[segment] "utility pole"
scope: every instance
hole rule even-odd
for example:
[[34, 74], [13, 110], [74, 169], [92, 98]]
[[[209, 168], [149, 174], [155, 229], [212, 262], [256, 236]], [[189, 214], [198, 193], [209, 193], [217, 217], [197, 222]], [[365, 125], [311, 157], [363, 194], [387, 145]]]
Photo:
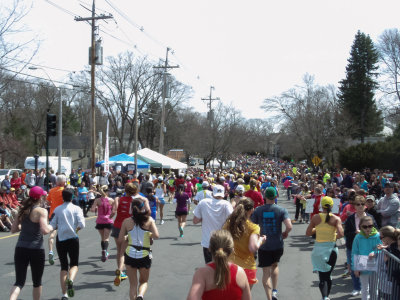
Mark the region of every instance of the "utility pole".
[[201, 98], [201, 100], [206, 101], [208, 101], [207, 106], [209, 109], [208, 118], [212, 123], [213, 119], [213, 114], [212, 105], [212, 101], [219, 101], [220, 99], [219, 97], [213, 98], [212, 97], [212, 90], [216, 89], [212, 86], [210, 86], [210, 94], [208, 98]]
[[92, 150], [91, 159], [91, 165], [92, 173], [96, 172], [95, 171], [95, 161], [96, 159], [95, 154], [96, 144], [95, 121], [95, 76], [96, 52], [96, 46], [95, 33], [96, 29], [95, 22], [96, 20], [113, 18], [113, 15], [104, 16], [106, 15], [101, 15], [96, 17], [95, 12], [95, 0], [93, 0], [92, 9], [92, 16], [85, 18], [75, 17], [75, 21], [91, 21], [91, 57], [90, 61], [91, 67], [91, 119], [92, 123], [91, 134], [91, 146]]
[[163, 69], [163, 81], [162, 102], [162, 110], [161, 117], [160, 132], [159, 153], [164, 154], [164, 143], [165, 123], [165, 100], [167, 97], [168, 90], [169, 88], [167, 82], [168, 69], [177, 68], [179, 68], [179, 65], [173, 66], [169, 66], [168, 63], [168, 53], [171, 49], [167, 47], [166, 56], [164, 66], [154, 66], [154, 68], [159, 69]]

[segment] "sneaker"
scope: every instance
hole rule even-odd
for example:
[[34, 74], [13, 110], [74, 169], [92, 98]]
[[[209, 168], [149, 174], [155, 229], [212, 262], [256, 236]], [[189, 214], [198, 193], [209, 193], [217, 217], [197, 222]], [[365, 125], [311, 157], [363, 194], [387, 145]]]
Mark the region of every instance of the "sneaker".
[[135, 300], [143, 300], [143, 296], [139, 296], [135, 298], [137, 299]]
[[165, 223], [164, 220], [160, 220], [160, 225], [163, 225]]
[[120, 276], [121, 280], [121, 281], [126, 279], [129, 277], [127, 276], [125, 271], [122, 271]]
[[66, 282], [67, 287], [67, 291], [68, 297], [72, 297], [70, 298], [74, 297], [74, 294], [73, 281], [69, 279], [67, 279]]
[[108, 259], [108, 255], [109, 255], [107, 251], [106, 250], [102, 250], [102, 252], [101, 261], [104, 262]]
[[180, 237], [183, 237], [183, 228], [181, 227], [179, 227]]
[[361, 291], [357, 290], [353, 290], [351, 293], [352, 296], [354, 297], [358, 295], [361, 295]]
[[68, 300], [68, 297], [63, 296], [61, 299], [62, 300]]
[[272, 300], [277, 300], [278, 298], [278, 291], [275, 289], [273, 289], [272, 294]]
[[[351, 276], [351, 273], [347, 271], [343, 274], [342, 275], [341, 277], [343, 278], [346, 278]], [[353, 292], [355, 291], [354, 289]]]
[[52, 265], [54, 265], [54, 255], [51, 251], [48, 256], [49, 260], [49, 264]]
[[114, 285], [117, 286], [119, 286], [121, 282], [121, 272], [118, 268], [115, 272], [116, 277], [115, 277], [114, 281]]
[[4, 232], [8, 232], [11, 230], [5, 226], [4, 226], [2, 230]]

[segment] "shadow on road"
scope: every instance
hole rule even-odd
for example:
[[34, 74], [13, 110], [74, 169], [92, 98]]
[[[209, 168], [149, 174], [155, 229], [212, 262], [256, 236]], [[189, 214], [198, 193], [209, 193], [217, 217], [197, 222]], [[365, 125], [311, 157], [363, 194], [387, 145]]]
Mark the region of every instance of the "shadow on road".
[[[112, 280], [113, 277], [110, 277], [110, 281], [96, 282], [89, 283], [87, 282], [79, 282], [76, 286], [74, 285], [75, 292], [76, 291], [90, 289], [100, 289], [104, 288], [106, 291], [107, 292], [113, 292], [115, 291], [113, 287]], [[110, 273], [109, 271], [108, 274]]]
[[290, 235], [291, 241], [289, 244], [291, 248], [292, 247], [299, 248], [300, 251], [312, 251], [313, 247], [313, 244], [310, 244], [311, 238], [304, 235]]
[[193, 243], [173, 243], [169, 245], [173, 245], [184, 246], [189, 246], [200, 245], [200, 242], [193, 242], [195, 243], [191, 242]]

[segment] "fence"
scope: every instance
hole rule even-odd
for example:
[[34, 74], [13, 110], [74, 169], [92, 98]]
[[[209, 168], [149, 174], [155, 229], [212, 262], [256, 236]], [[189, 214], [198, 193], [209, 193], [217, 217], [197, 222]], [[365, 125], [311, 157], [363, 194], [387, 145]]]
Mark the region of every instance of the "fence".
[[390, 253], [384, 249], [384, 250], [377, 252], [377, 271], [373, 273], [370, 277], [369, 282], [369, 286], [370, 300], [400, 300], [400, 259]]

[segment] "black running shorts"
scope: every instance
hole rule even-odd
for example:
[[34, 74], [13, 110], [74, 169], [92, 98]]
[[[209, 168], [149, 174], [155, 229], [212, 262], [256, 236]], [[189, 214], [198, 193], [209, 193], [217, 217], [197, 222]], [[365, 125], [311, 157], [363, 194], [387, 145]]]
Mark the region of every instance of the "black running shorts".
[[125, 253], [124, 255], [125, 259], [125, 265], [129, 265], [130, 267], [139, 269], [142, 268], [150, 269], [152, 261], [150, 257], [149, 256], [143, 257], [145, 258], [136, 259], [129, 256]]
[[283, 248], [281, 249], [267, 251], [260, 249], [258, 251], [258, 258], [259, 262], [258, 267], [268, 267], [274, 264], [279, 262], [282, 255], [283, 255], [284, 250]]

